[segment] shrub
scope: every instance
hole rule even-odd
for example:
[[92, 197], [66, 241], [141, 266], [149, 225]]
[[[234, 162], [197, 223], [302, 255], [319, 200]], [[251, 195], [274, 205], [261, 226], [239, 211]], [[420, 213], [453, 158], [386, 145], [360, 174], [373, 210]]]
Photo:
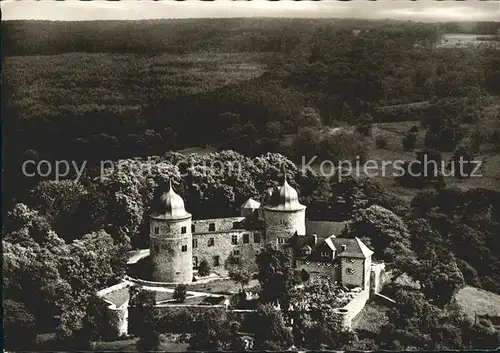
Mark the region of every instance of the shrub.
[[207, 260], [205, 259], [203, 259], [200, 263], [198, 268], [198, 272], [199, 276], [205, 276], [209, 275], [211, 269], [209, 264]]
[[175, 290], [173, 294], [173, 298], [178, 301], [176, 302], [182, 303], [184, 302], [187, 296], [187, 289], [186, 285], [182, 284], [179, 284], [175, 289]]
[[377, 148], [378, 148], [382, 149], [387, 147], [387, 139], [383, 136], [377, 136], [376, 140], [375, 140]]
[[406, 150], [411, 150], [416, 148], [416, 146], [417, 136], [413, 133], [408, 133], [403, 137], [402, 141], [403, 149]]

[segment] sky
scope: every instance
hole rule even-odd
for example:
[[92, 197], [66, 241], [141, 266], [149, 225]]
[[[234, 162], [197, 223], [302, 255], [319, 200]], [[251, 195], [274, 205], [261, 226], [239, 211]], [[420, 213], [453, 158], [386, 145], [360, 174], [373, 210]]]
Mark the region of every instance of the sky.
[[378, 1], [356, 0], [348, 2], [331, 0], [315, 1], [294, 1], [290, 0], [272, 1], [263, 0], [241, 1], [222, 0], [208, 1], [191, 0], [183, 1], [166, 0], [160, 1], [141, 1], [135, 0], [107, 1], [103, 0], [85, 1], [70, 0], [64, 1], [47, 0], [43, 1], [22, 0], [22, 1], [7, 0], [1, 2], [2, 20], [31, 19], [76, 21], [87, 20], [131, 20], [169, 18], [273, 17], [334, 18], [395, 19], [427, 22], [442, 21], [500, 21], [500, 0], [484, 1], [471, 0], [461, 1], [446, 1], [424, 0], [417, 1], [401, 0], [384, 0]]

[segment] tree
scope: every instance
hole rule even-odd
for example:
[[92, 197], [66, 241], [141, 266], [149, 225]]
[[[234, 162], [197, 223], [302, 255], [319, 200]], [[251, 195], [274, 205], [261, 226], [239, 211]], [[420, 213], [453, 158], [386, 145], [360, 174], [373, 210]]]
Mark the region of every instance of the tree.
[[241, 293], [244, 289], [244, 286], [248, 285], [253, 275], [256, 270], [255, 261], [242, 254], [241, 256], [237, 258], [232, 255], [229, 256], [225, 263], [225, 267], [231, 280], [232, 280], [236, 283], [241, 285]]
[[415, 133], [407, 133], [402, 139], [403, 150], [411, 150], [416, 148], [417, 136]]
[[229, 277], [235, 282], [241, 285], [241, 291], [245, 290], [244, 289], [244, 286], [248, 284], [252, 278], [252, 274], [249, 269], [245, 268], [237, 267], [236, 268], [232, 268], [229, 272]]
[[298, 129], [300, 129], [305, 127], [310, 128], [316, 128], [321, 126], [322, 125], [322, 121], [321, 117], [314, 108], [310, 107], [304, 107], [300, 113], [298, 120], [298, 125], [297, 123]]
[[225, 312], [215, 315], [209, 312], [203, 312], [195, 322], [194, 334], [189, 338], [189, 350], [194, 350], [198, 351], [205, 350], [215, 351], [220, 350], [237, 350], [242, 348], [239, 345], [238, 335], [239, 325], [232, 321], [228, 321]]
[[178, 284], [180, 285], [177, 285], [173, 294], [173, 299], [177, 300], [177, 302], [182, 303], [185, 301], [187, 294], [187, 289], [186, 285], [182, 284]]
[[347, 225], [346, 233], [351, 237], [368, 238], [371, 245], [375, 252], [375, 257], [389, 261], [394, 260], [396, 255], [407, 254], [411, 254], [410, 239], [410, 234], [407, 225], [403, 219], [389, 210], [378, 205], [373, 205], [367, 208], [357, 211]]
[[373, 118], [370, 114], [364, 113], [359, 118], [358, 116], [356, 129], [358, 133], [364, 136], [368, 137], [372, 135], [372, 130]]
[[139, 352], [157, 351], [160, 343], [159, 333], [157, 331], [157, 316], [155, 311], [156, 299], [155, 292], [140, 290], [137, 292], [132, 291], [130, 301], [131, 299], [131, 307], [138, 313], [138, 322], [139, 322], [137, 335], [139, 339], [137, 343], [137, 348]]
[[4, 348], [10, 350], [33, 350], [36, 339], [36, 323], [35, 318], [32, 313], [28, 312], [24, 304], [10, 299], [6, 299], [3, 304], [4, 330]]
[[383, 135], [382, 137], [381, 135], [376, 137], [375, 141], [377, 148], [383, 149], [387, 147], [387, 140]]
[[258, 278], [262, 289], [260, 295], [262, 302], [275, 304], [279, 303], [282, 309], [287, 311], [290, 303], [292, 288], [300, 282], [298, 274], [291, 266], [289, 255], [281, 251], [270, 246], [268, 246], [259, 253], [256, 258], [256, 262], [258, 267]]
[[465, 147], [460, 147], [455, 150], [453, 155], [450, 159], [448, 163], [448, 170], [451, 170], [452, 175], [460, 179], [462, 179], [470, 176], [470, 174], [474, 171], [476, 163], [475, 162], [471, 152]]
[[274, 308], [272, 304], [266, 304], [258, 307], [256, 314], [255, 337], [255, 341], [254, 345], [256, 349], [266, 350], [268, 349], [283, 350], [289, 347], [293, 343], [293, 338], [290, 330], [285, 325], [283, 317], [281, 312]]
[[209, 263], [206, 259], [202, 259], [198, 267], [198, 274], [203, 277], [209, 275], [211, 270], [210, 264]]

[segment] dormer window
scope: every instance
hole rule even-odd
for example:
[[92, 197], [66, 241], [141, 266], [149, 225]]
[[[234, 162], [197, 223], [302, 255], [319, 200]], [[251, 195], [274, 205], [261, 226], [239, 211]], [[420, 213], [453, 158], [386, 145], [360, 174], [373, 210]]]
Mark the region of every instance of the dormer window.
[[208, 230], [211, 231], [215, 231], [215, 223], [209, 223], [209, 227]]
[[240, 226], [240, 222], [233, 222], [233, 229], [238, 229]]

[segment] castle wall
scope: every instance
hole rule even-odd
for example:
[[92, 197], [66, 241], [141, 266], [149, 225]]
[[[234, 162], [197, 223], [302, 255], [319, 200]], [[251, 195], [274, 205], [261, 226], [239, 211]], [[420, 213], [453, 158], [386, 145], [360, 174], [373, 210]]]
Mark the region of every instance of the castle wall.
[[385, 264], [381, 263], [379, 264], [372, 264], [370, 268], [370, 290], [371, 294], [375, 294], [380, 292], [384, 284], [385, 274]]
[[[226, 218], [209, 219], [197, 220], [192, 220], [193, 229], [192, 234], [204, 233], [225, 232], [229, 232], [234, 230], [243, 229], [244, 227], [241, 223], [246, 219], [243, 217], [230, 217]], [[210, 224], [213, 224], [215, 230], [210, 230]]]
[[[365, 281], [365, 277], [368, 272], [368, 282], [369, 280], [369, 275], [370, 267], [365, 271], [364, 267], [365, 259], [353, 258], [349, 258], [343, 257], [340, 259], [341, 267], [341, 273], [340, 278], [342, 285], [347, 286], [361, 287], [364, 288]], [[350, 269], [354, 271], [354, 273], [350, 273]]]
[[264, 209], [264, 214], [265, 228], [267, 242], [278, 246], [278, 238], [285, 238], [287, 239], [293, 236], [296, 232], [300, 235], [305, 235], [306, 232], [305, 227], [305, 207], [303, 210], [293, 211], [275, 211]]
[[[192, 258], [192, 245], [191, 222], [191, 217], [179, 220], [156, 219], [152, 217], [150, 225], [150, 255], [152, 263], [152, 276], [153, 280], [162, 282], [185, 283], [190, 283], [193, 277]], [[159, 234], [155, 234], [155, 227], [159, 227]]]
[[118, 307], [113, 303], [110, 300], [106, 299], [106, 296], [116, 291], [123, 290], [131, 286], [133, 284], [128, 281], [124, 281], [115, 285], [108, 287], [97, 292], [97, 296], [101, 297], [108, 305], [109, 316], [111, 321], [110, 323], [116, 330], [117, 335], [119, 336], [128, 334], [128, 319], [129, 313], [128, 309], [129, 299], [126, 300], [123, 304]]
[[312, 279], [318, 279], [319, 276], [324, 279], [328, 279], [333, 282], [338, 281], [340, 277], [338, 265], [331, 263], [328, 267], [326, 263], [320, 263], [301, 260], [297, 259], [296, 262], [296, 267], [299, 271], [303, 269], [309, 273]]
[[[255, 261], [255, 255], [261, 249], [264, 242], [263, 235], [259, 232], [244, 230], [234, 230], [229, 232], [194, 233], [193, 238], [195, 245], [193, 249], [193, 256], [199, 264], [204, 258], [208, 261], [214, 271], [221, 275], [228, 274], [224, 267], [226, 261], [235, 250], [239, 250], [239, 256], [246, 261]], [[219, 265], [216, 267], [215, 258], [217, 255], [219, 259]], [[233, 244], [232, 239], [236, 235], [237, 244]], [[245, 233], [248, 237], [248, 243], [244, 243]], [[255, 242], [257, 233], [259, 242]]]

